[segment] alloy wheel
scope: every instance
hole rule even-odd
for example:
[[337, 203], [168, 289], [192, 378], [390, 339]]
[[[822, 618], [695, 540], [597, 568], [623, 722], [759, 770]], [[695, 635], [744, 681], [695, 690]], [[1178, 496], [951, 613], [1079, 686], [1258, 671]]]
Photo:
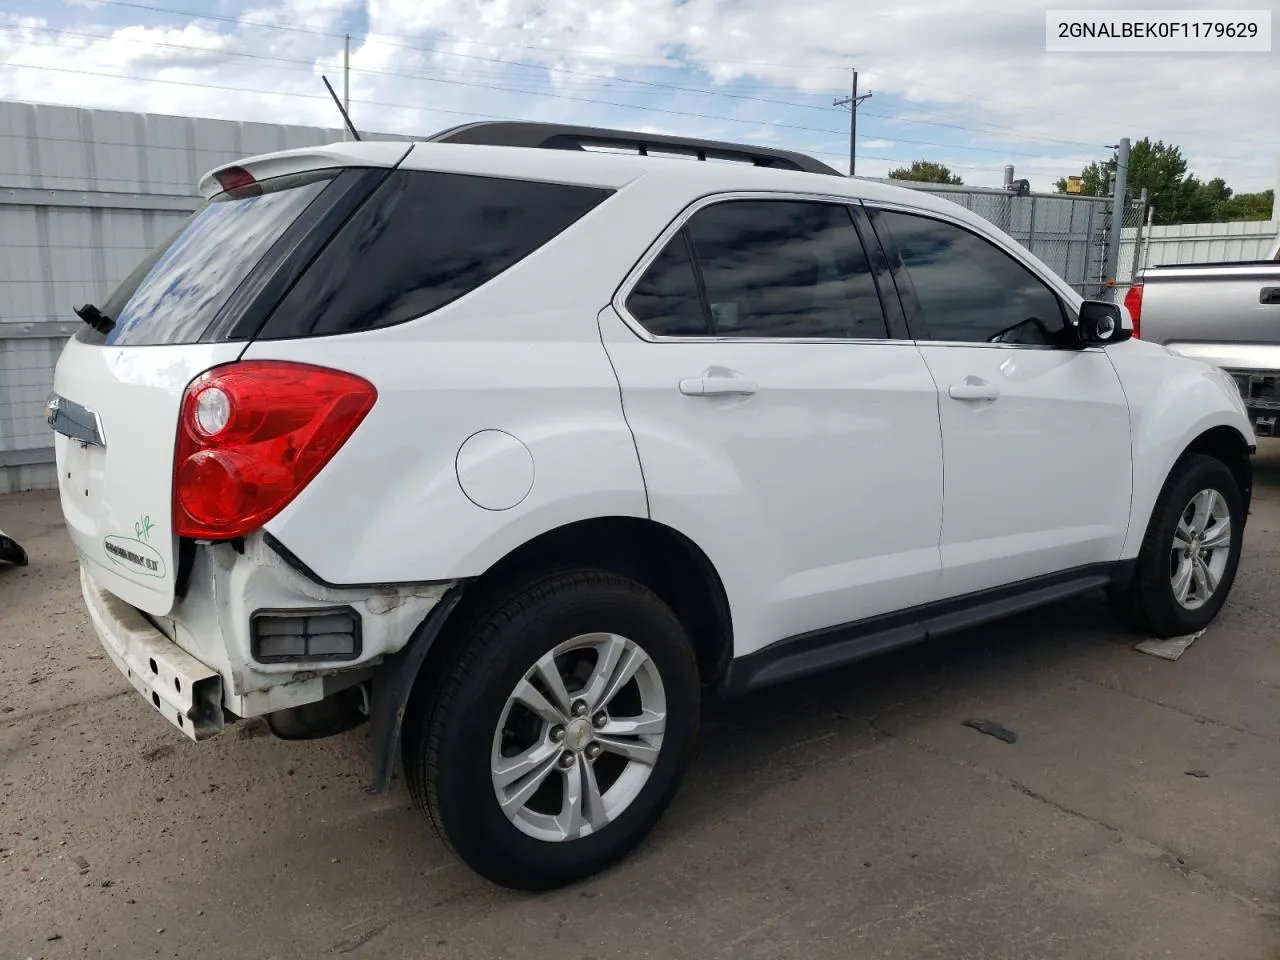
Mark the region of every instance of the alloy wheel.
[[636, 800], [649, 778], [662, 748], [667, 715], [665, 688], [655, 663], [636, 642], [610, 632], [579, 635], [555, 647], [530, 668], [507, 697], [492, 741], [491, 768], [493, 787], [504, 815], [525, 834], [544, 841], [559, 842], [595, 834], [621, 815]]
[[1230, 511], [1226, 500], [1216, 489], [1203, 489], [1193, 496], [1180, 514], [1174, 534], [1170, 558], [1170, 581], [1175, 600], [1185, 609], [1194, 610], [1203, 606], [1212, 598], [1220, 584], [1229, 560], [1232, 536]]

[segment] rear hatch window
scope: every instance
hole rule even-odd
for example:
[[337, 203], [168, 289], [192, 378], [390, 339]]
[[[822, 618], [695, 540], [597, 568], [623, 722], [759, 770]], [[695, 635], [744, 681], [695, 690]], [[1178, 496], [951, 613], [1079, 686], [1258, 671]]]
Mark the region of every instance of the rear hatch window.
[[144, 260], [99, 309], [115, 323], [105, 334], [85, 325], [76, 335], [81, 342], [125, 347], [195, 343], [262, 257], [309, 205], [315, 201], [333, 180], [336, 171], [316, 171], [276, 178], [220, 194], [194, 213], [166, 243], [162, 243]]

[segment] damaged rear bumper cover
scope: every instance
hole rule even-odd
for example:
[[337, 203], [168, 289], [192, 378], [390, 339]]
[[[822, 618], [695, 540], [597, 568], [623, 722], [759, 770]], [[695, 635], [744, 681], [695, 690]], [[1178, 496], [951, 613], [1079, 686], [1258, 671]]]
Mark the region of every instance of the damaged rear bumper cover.
[[[193, 561], [189, 588], [167, 616], [152, 618], [103, 588], [94, 578], [92, 564], [81, 565], [81, 587], [96, 633], [117, 668], [167, 721], [193, 740], [208, 739], [239, 718], [261, 717], [318, 702], [357, 683], [367, 683], [399, 662], [398, 654], [454, 584], [450, 582], [344, 588], [319, 584], [293, 568], [257, 536], [247, 539], [239, 550], [225, 544], [200, 546]], [[255, 656], [249, 630], [255, 613], [311, 612], [339, 605], [359, 617], [362, 642], [356, 659], [317, 658], [302, 662], [260, 662]]]
[[171, 724], [191, 739], [199, 741], [215, 736], [224, 727], [222, 678], [216, 671], [187, 653], [163, 635], [136, 609], [99, 587], [82, 566], [80, 574], [82, 589], [91, 620], [106, 653], [139, 693]]

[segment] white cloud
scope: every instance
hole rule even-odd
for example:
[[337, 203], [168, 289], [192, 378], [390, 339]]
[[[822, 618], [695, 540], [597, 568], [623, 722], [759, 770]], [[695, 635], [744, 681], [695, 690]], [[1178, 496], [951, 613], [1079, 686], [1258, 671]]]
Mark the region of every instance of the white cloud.
[[[1277, 109], [1267, 99], [1280, 85], [1280, 58], [1270, 54], [1046, 54], [1042, 8], [1019, 0], [919, 0], [891, 7], [851, 10], [846, 0], [813, 0], [781, 6], [769, 0], [357, 0], [251, 0], [239, 24], [213, 19], [228, 8], [218, 0], [189, 4], [212, 16], [192, 22], [177, 16], [164, 28], [159, 14], [80, 0], [75, 6], [43, 9], [44, 22], [0, 15], [0, 97], [228, 118], [336, 125], [337, 117], [317, 78], [322, 71], [339, 80], [342, 31], [352, 29], [352, 116], [366, 131], [427, 132], [481, 115], [614, 125], [724, 139], [749, 139], [813, 152], [841, 167], [847, 154], [847, 113], [831, 105], [848, 88], [850, 66], [860, 69], [860, 91], [873, 93], [859, 113], [859, 172], [877, 176], [917, 158], [945, 163], [971, 183], [998, 184], [1005, 161], [1039, 188], [1109, 153], [1104, 145], [1147, 135], [1178, 144], [1200, 177], [1222, 176], [1237, 191], [1273, 186], [1280, 145], [1270, 131]], [[679, 91], [663, 85], [736, 91], [738, 99]], [[175, 85], [95, 76], [102, 74], [179, 81]], [[498, 62], [514, 60], [545, 67], [541, 70]]]

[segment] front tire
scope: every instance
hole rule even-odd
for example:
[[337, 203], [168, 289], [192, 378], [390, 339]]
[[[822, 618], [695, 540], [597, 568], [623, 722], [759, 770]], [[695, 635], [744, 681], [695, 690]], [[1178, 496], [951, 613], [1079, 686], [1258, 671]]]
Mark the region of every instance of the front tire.
[[405, 732], [403, 751], [408, 784], [415, 802], [450, 848], [477, 873], [502, 886], [530, 890], [550, 889], [588, 877], [622, 858], [646, 836], [672, 800], [693, 748], [699, 717], [699, 677], [691, 646], [680, 621], [658, 597], [639, 584], [608, 573], [582, 570], [556, 573], [514, 587], [465, 619], [458, 653], [432, 697]]
[[1119, 613], [1138, 629], [1157, 637], [1182, 636], [1200, 631], [1214, 619], [1227, 599], [1237, 570], [1243, 540], [1244, 514], [1240, 489], [1231, 471], [1218, 459], [1203, 455], [1190, 455], [1177, 463], [1158, 498], [1141, 548], [1133, 578], [1124, 590], [1112, 591], [1111, 598]]

